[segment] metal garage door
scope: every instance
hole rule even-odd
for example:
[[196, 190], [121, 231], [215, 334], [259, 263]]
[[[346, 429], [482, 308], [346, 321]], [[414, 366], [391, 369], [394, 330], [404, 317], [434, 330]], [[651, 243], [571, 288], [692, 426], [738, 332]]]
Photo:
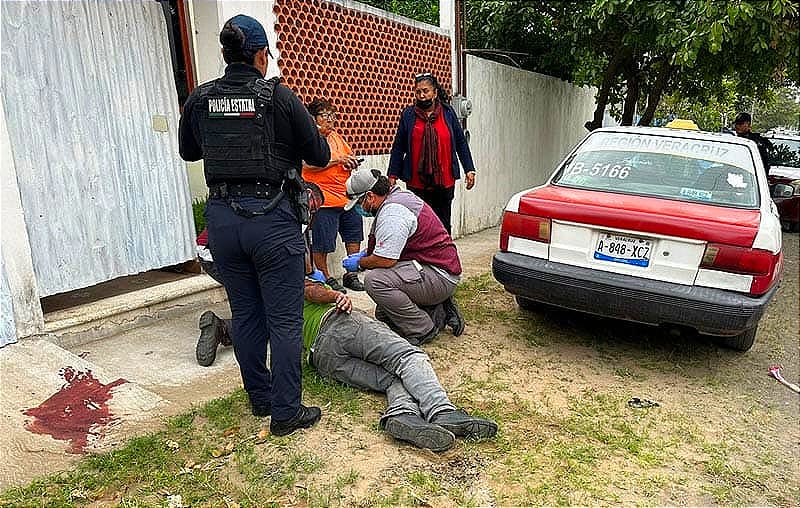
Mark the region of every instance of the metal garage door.
[[93, 285], [117, 277], [181, 262], [193, 258], [193, 221], [185, 166], [178, 156], [177, 137], [178, 108], [166, 25], [161, 6], [156, 1], [1, 1], [2, 35], [2, 96], [40, 297]]

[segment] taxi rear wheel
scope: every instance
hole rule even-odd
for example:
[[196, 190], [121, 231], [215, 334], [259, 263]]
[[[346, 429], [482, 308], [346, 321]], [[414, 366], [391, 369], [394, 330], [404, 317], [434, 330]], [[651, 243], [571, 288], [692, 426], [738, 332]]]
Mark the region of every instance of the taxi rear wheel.
[[754, 327], [738, 335], [729, 337], [718, 337], [717, 342], [723, 346], [732, 349], [744, 352], [749, 350], [753, 345], [756, 337], [757, 327]]

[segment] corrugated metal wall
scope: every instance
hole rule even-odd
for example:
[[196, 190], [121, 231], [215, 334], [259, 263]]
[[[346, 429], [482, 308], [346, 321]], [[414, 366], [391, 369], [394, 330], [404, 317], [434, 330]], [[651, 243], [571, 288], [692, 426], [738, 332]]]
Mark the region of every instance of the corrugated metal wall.
[[5, 264], [0, 264], [0, 347], [17, 341], [15, 323], [14, 319], [11, 295], [7, 279]]
[[[123, 1], [70, 1], [61, 2], [1, 1], [2, 35], [2, 94], [40, 297], [88, 286], [121, 276], [182, 262], [193, 257], [193, 222], [185, 166], [178, 156], [177, 137], [178, 108], [165, 21], [161, 6], [153, 0]], [[152, 115], [165, 115], [169, 128], [165, 133], [152, 129]]]

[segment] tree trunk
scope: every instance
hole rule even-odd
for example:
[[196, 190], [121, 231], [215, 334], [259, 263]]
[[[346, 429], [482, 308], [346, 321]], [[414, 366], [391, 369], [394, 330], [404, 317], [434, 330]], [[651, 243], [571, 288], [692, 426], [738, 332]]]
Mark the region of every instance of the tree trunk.
[[587, 130], [592, 131], [601, 127], [611, 88], [615, 83], [618, 70], [621, 64], [628, 56], [629, 51], [620, 48], [613, 56], [609, 62], [604, 73], [603, 80], [601, 87], [597, 94], [596, 107], [592, 121], [587, 121], [584, 125]]
[[648, 95], [647, 104], [638, 125], [650, 126], [661, 97], [670, 80], [674, 67], [669, 61], [664, 61], [661, 65], [658, 73]]
[[628, 126], [633, 125], [633, 121], [639, 94], [639, 75], [635, 59], [631, 58], [625, 70], [626, 80], [626, 95], [620, 124]]

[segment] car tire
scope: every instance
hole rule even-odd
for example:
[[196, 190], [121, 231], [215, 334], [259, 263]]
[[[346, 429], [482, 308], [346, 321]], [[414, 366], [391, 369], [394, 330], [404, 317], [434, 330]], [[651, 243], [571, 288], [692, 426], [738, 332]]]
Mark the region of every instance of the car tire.
[[539, 307], [537, 302], [533, 300], [520, 296], [516, 296], [515, 298], [518, 305], [521, 309], [528, 311], [534, 311]]
[[741, 333], [741, 334], [729, 337], [721, 337], [717, 338], [717, 342], [721, 345], [728, 348], [744, 352], [749, 350], [753, 345], [756, 337], [757, 327], [755, 327]]

